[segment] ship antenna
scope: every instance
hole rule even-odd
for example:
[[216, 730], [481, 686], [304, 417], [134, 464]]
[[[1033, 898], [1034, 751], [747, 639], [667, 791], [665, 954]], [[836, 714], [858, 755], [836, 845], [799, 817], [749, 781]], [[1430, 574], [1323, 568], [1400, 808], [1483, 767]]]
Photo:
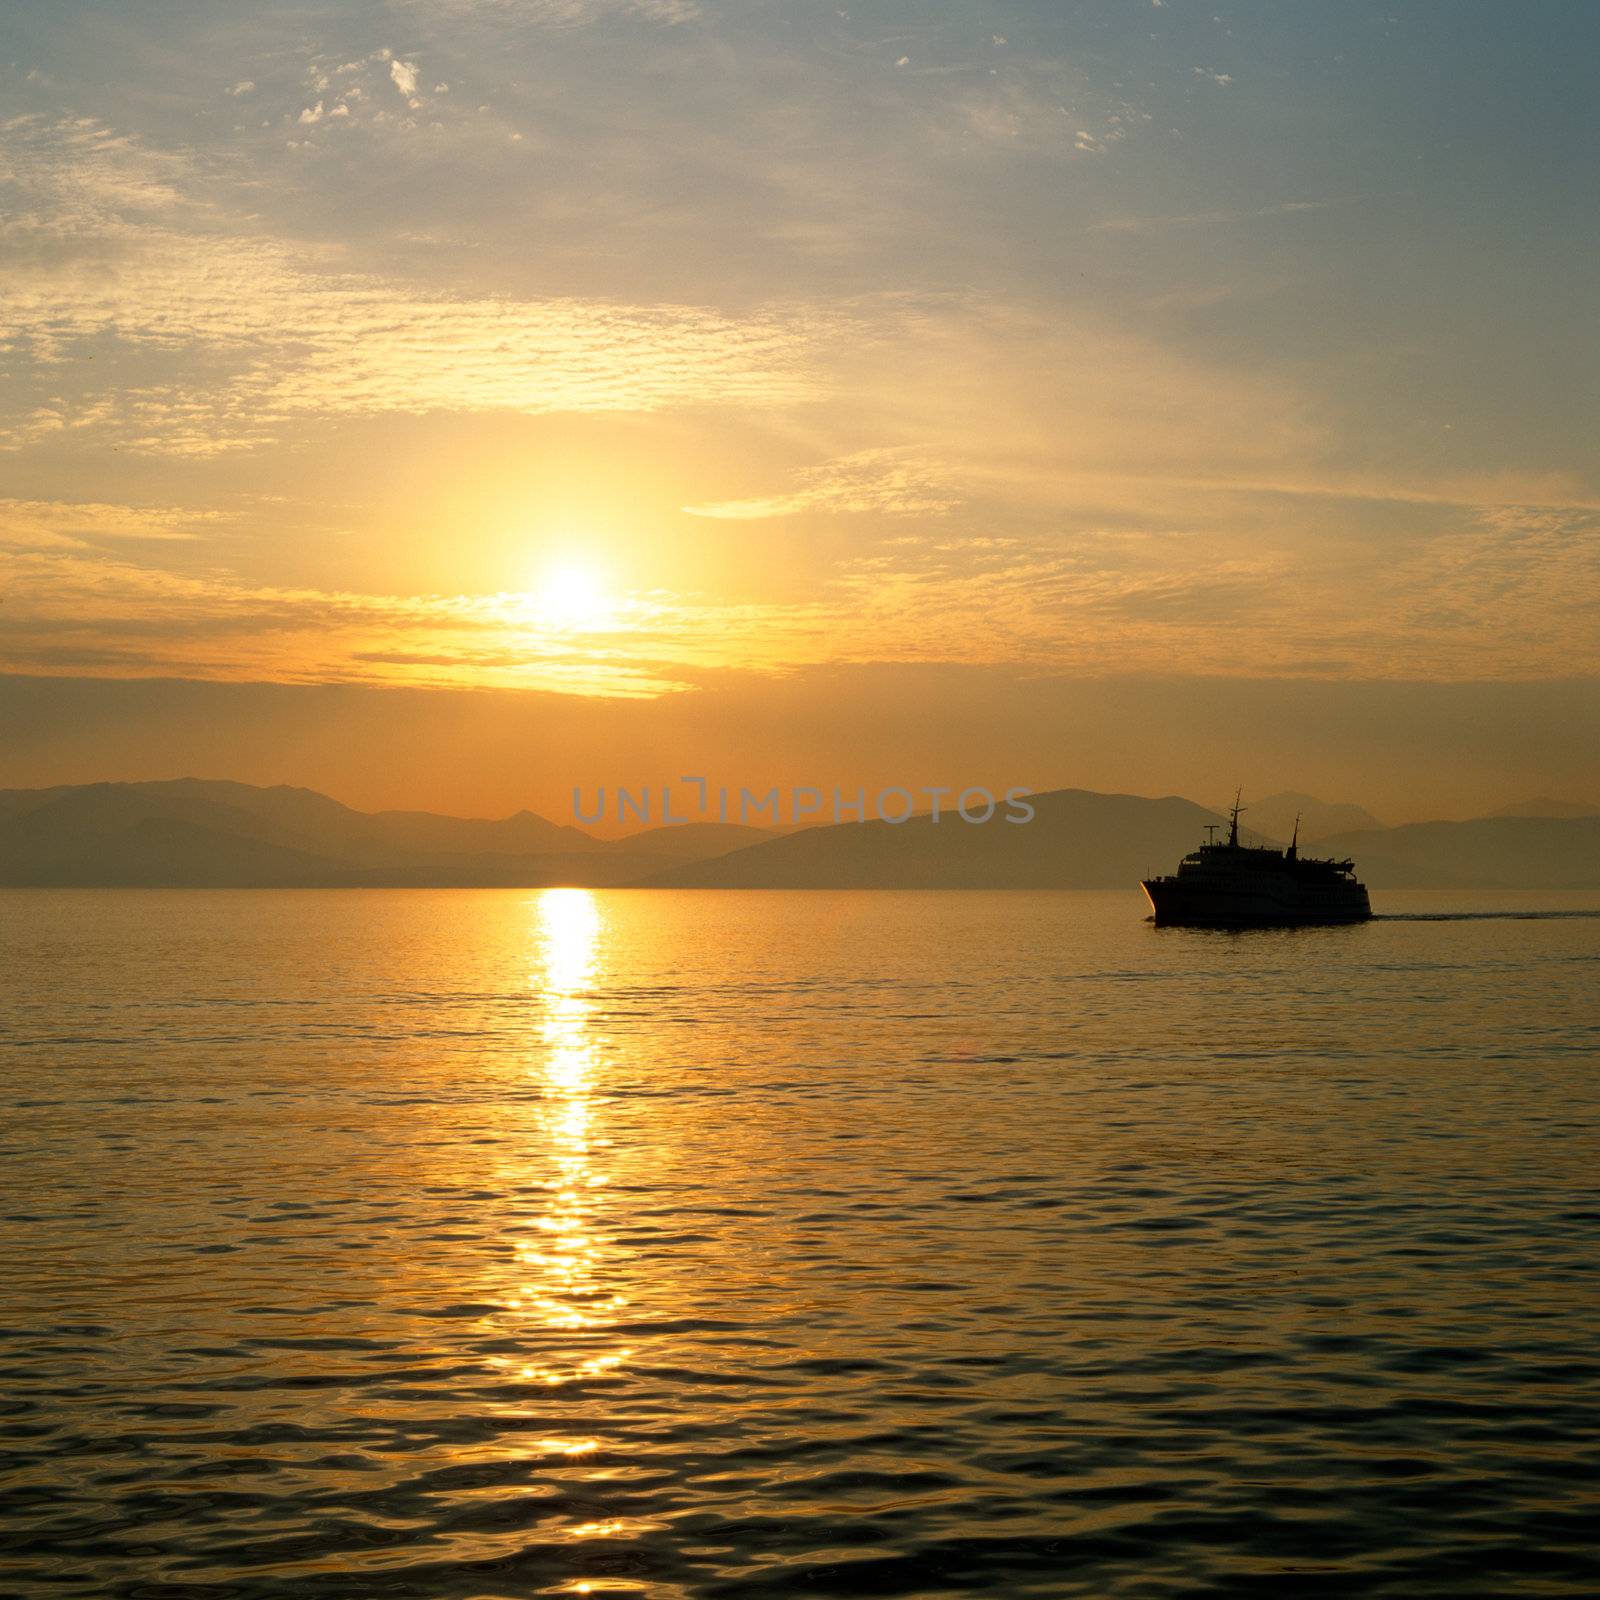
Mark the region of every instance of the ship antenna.
[[1293, 860], [1297, 859], [1297, 850], [1298, 830], [1301, 814], [1297, 813], [1295, 820], [1291, 843], [1287, 853], [1289, 859]]
[[1241, 812], [1245, 809], [1240, 803], [1242, 788], [1236, 789], [1236, 799], [1230, 810], [1230, 830], [1229, 843], [1231, 847], [1238, 847], [1238, 819]]

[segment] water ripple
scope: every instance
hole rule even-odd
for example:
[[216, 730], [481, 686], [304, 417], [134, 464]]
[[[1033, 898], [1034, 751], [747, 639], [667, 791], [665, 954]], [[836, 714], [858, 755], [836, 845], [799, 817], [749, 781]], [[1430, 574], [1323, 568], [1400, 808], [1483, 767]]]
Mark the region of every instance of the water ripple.
[[500, 1600], [532, 1593], [666, 1596], [1594, 1596], [1600, 1589], [1589, 1482], [1600, 1436], [1595, 906], [1410, 899], [1349, 938], [1176, 939], [1143, 923], [1135, 897], [1084, 895], [703, 895], [459, 893], [7, 895], [0, 1107], [9, 1195], [0, 1210], [0, 1591], [135, 1600]]

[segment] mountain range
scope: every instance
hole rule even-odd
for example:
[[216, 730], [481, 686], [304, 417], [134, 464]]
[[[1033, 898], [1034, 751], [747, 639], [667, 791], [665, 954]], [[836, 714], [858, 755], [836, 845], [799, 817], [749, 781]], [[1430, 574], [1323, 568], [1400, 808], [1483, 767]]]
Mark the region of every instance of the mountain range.
[[720, 854], [769, 837], [761, 828], [713, 823], [654, 828], [611, 842], [524, 811], [503, 819], [472, 819], [409, 811], [358, 812], [312, 790], [282, 786], [263, 788], [227, 781], [184, 779], [167, 782], [121, 783], [0, 791], [0, 885], [296, 887], [619, 885], [701, 856]]
[[[572, 885], [709, 888], [1128, 888], [1153, 871], [1170, 871], [1220, 815], [1180, 796], [1153, 798], [1068, 789], [1031, 796], [1032, 821], [970, 824], [953, 815], [821, 826], [782, 833], [732, 824], [696, 823], [648, 829], [608, 841], [526, 811], [499, 820], [462, 818], [412, 811], [359, 812], [308, 789], [213, 780], [181, 780], [0, 790], [0, 885], [104, 887], [443, 887]], [[1600, 816], [1569, 802], [1532, 801], [1477, 820], [1384, 827], [1363, 810], [1290, 793], [1256, 804], [1253, 814], [1282, 838], [1281, 814], [1301, 816], [1301, 840], [1315, 840], [1314, 854], [1353, 858], [1371, 888], [1600, 888]], [[1367, 823], [1315, 838], [1316, 823], [1350, 818]]]
[[762, 841], [725, 855], [676, 866], [651, 876], [649, 887], [780, 888], [1099, 888], [1136, 886], [1140, 878], [1171, 867], [1221, 818], [1193, 802], [1172, 795], [1160, 799], [1065, 789], [1029, 797], [1035, 817], [1023, 824], [998, 819], [975, 826], [946, 811], [937, 821], [923, 814], [899, 823], [872, 821], [817, 827]]
[[1422, 822], [1384, 830], [1345, 833], [1318, 840], [1315, 854], [1353, 858], [1368, 888], [1500, 888], [1555, 889], [1600, 888], [1600, 815], [1562, 817], [1501, 815], [1465, 821]]
[[[1299, 843], [1308, 844], [1335, 834], [1361, 830], [1381, 829], [1386, 825], [1361, 806], [1350, 803], [1330, 803], [1310, 795], [1294, 791], [1284, 791], [1264, 798], [1251, 800], [1244, 813], [1243, 826], [1249, 831], [1269, 839], [1289, 840], [1298, 824]], [[1221, 803], [1213, 809], [1225, 814], [1227, 805]]]
[[1493, 817], [1573, 818], [1600, 815], [1600, 805], [1588, 802], [1564, 800], [1543, 796], [1502, 807], [1491, 813]]

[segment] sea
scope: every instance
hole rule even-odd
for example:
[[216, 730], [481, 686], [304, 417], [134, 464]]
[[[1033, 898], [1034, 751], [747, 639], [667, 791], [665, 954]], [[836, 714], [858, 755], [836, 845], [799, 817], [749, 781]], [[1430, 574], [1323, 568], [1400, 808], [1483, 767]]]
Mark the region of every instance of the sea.
[[1233, 933], [1154, 928], [1138, 893], [544, 891], [5, 891], [0, 908], [0, 1594], [138, 1600], [509, 1600], [513, 1597], [1584, 1596], [1600, 1595], [1600, 894], [1375, 893], [1376, 920], [1358, 927]]

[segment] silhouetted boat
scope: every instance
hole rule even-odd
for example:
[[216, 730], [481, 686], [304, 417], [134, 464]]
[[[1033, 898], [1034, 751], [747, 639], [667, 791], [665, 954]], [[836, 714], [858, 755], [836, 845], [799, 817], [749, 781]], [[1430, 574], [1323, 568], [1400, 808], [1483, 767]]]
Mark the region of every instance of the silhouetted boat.
[[1158, 925], [1224, 927], [1341, 924], [1367, 920], [1372, 914], [1367, 889], [1355, 878], [1352, 860], [1302, 858], [1298, 852], [1298, 818], [1294, 838], [1286, 850], [1240, 845], [1238, 818], [1243, 808], [1235, 797], [1226, 844], [1214, 841], [1218, 824], [1207, 825], [1208, 841], [1181, 861], [1176, 874], [1141, 881]]

